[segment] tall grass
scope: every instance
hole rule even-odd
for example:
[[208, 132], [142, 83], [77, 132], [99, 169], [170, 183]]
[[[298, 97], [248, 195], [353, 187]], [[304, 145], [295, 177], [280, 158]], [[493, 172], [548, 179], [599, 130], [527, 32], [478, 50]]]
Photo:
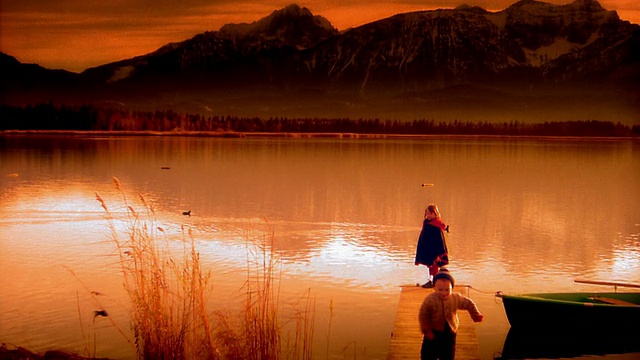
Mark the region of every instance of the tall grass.
[[244, 285], [245, 299], [241, 316], [234, 319], [224, 312], [217, 311], [220, 328], [216, 336], [223, 341], [223, 348], [234, 349], [228, 352], [230, 359], [311, 359], [315, 316], [315, 302], [309, 289], [292, 305], [292, 311], [286, 313], [281, 304], [280, 294], [279, 267], [281, 263], [272, 253], [274, 235], [272, 234], [250, 239], [247, 246], [247, 280]]
[[210, 309], [212, 288], [210, 272], [203, 269], [191, 228], [182, 227], [182, 247], [178, 255], [174, 249], [176, 241], [172, 241], [163, 228], [157, 225], [155, 211], [142, 194], [138, 197], [141, 210], [136, 210], [129, 202], [118, 179], [113, 177], [114, 185], [121, 196], [126, 210], [126, 218], [118, 220], [113, 214], [102, 197], [96, 193], [96, 198], [104, 209], [113, 240], [116, 246], [125, 287], [131, 302], [131, 324], [137, 356], [144, 359], [311, 359], [315, 311], [313, 298], [308, 290], [294, 306], [293, 316], [287, 316], [280, 304], [280, 263], [272, 251], [274, 235], [262, 236], [256, 239], [247, 239], [247, 279], [244, 285], [245, 304], [240, 313], [235, 316], [228, 310]]

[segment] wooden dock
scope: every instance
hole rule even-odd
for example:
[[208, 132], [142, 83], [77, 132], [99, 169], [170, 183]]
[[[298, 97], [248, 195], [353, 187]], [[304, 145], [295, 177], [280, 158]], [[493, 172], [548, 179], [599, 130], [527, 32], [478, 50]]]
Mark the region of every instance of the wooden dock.
[[[425, 289], [419, 286], [412, 285], [401, 287], [401, 293], [394, 326], [388, 353], [388, 360], [396, 360], [419, 359], [422, 340], [422, 336], [418, 320], [420, 306], [425, 297], [434, 291], [433, 289]], [[456, 342], [456, 360], [480, 360], [478, 341], [473, 321], [467, 311], [459, 311], [458, 315], [460, 319], [460, 326], [458, 330]], [[453, 291], [468, 295], [468, 286], [460, 285], [455, 287]]]

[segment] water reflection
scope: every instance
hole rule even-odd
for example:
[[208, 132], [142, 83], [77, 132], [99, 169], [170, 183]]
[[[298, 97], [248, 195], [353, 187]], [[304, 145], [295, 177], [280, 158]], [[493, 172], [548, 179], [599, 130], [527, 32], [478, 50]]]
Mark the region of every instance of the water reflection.
[[[366, 358], [385, 358], [401, 285], [423, 282], [426, 269], [413, 266], [413, 256], [425, 205], [437, 202], [451, 230], [448, 241], [457, 282], [473, 285], [470, 295], [478, 302], [488, 321], [477, 326], [483, 360], [502, 350], [509, 328], [501, 306], [494, 298], [494, 292], [577, 291], [590, 286], [573, 284], [573, 279], [640, 281], [640, 207], [640, 149], [636, 143], [616, 142], [398, 140], [132, 138], [0, 137], [0, 274], [0, 339], [39, 350], [65, 343], [70, 350], [84, 349], [77, 304], [90, 315], [95, 308], [82, 285], [62, 265], [72, 268], [89, 287], [106, 294], [118, 323], [126, 329], [127, 306], [103, 211], [94, 196], [98, 191], [118, 218], [126, 214], [121, 194], [112, 187], [112, 176], [119, 178], [132, 205], [136, 203], [140, 192], [153, 205], [166, 237], [180, 246], [183, 226], [192, 230], [204, 261], [215, 282], [215, 306], [237, 302], [246, 274], [248, 241], [273, 236], [273, 250], [281, 258], [283, 302], [296, 299], [309, 287], [317, 295], [316, 345], [319, 358], [325, 358], [329, 302], [335, 304], [329, 358], [345, 358], [344, 347], [357, 344], [359, 354], [366, 350]], [[131, 357], [130, 345], [105, 324], [94, 325], [88, 315], [81, 320], [100, 336], [99, 353], [125, 358]], [[192, 217], [181, 215], [191, 209]]]
[[620, 355], [627, 354], [627, 357], [615, 356], [619, 359], [636, 359], [640, 352], [640, 344], [636, 333], [613, 328], [596, 330], [592, 328], [586, 329], [573, 329], [569, 332], [565, 329], [554, 329], [550, 326], [549, 330], [532, 332], [525, 329], [517, 329], [511, 328], [508, 332], [502, 352], [496, 359], [550, 359]]

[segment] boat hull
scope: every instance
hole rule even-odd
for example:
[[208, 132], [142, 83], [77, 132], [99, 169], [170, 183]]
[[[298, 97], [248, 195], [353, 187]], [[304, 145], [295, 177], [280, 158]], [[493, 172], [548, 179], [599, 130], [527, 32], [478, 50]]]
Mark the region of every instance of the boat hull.
[[640, 321], [640, 293], [552, 293], [509, 295], [498, 293], [497, 297], [501, 297], [507, 318], [512, 328], [552, 327], [571, 328], [577, 329], [586, 327], [603, 326], [604, 329], [631, 328], [635, 329]]
[[500, 359], [549, 359], [570, 358], [590, 356], [604, 356], [612, 354], [619, 354], [640, 353], [640, 343], [638, 334], [626, 329], [615, 329], [599, 330], [592, 327], [588, 327], [566, 331], [566, 329], [547, 329], [543, 330], [521, 328], [510, 328], [505, 340]]

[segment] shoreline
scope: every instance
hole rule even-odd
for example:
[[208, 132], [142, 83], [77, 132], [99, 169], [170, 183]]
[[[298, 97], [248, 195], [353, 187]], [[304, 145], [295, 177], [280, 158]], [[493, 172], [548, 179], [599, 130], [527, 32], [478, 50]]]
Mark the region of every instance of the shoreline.
[[122, 137], [201, 137], [224, 138], [281, 138], [302, 139], [321, 138], [354, 140], [361, 139], [383, 140], [387, 139], [394, 140], [501, 140], [558, 141], [640, 141], [640, 137], [585, 136], [501, 135], [440, 134], [393, 134], [359, 133], [319, 132], [235, 132], [209, 131], [108, 131], [76, 130], [1, 130], [0, 137], [45, 135], [46, 136], [99, 136]]
[[11, 345], [9, 346], [5, 343], [0, 344], [0, 359], [5, 360], [16, 360], [31, 359], [35, 360], [44, 359], [71, 360], [111, 360], [108, 358], [85, 357], [72, 352], [61, 350], [48, 350], [43, 353], [37, 353], [20, 346]]

